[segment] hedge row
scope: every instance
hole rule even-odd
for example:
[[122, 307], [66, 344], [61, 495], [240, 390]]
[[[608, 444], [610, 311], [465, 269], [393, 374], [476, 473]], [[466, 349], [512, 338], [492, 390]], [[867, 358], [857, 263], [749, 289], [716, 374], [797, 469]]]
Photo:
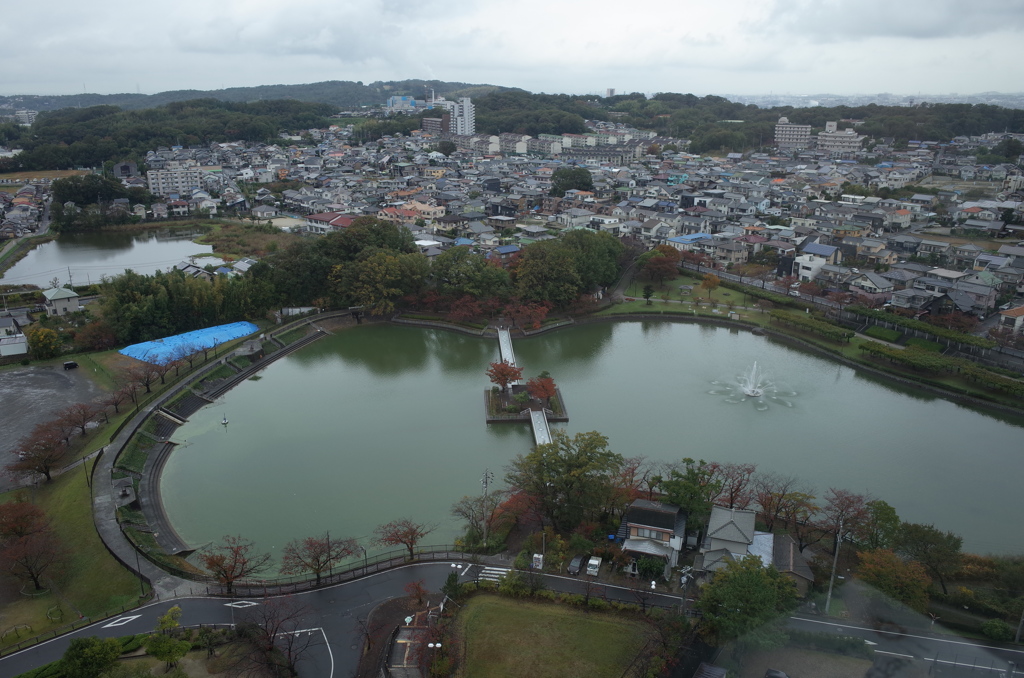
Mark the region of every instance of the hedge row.
[[911, 330], [918, 330], [950, 341], [982, 348], [993, 348], [997, 346], [996, 342], [988, 339], [943, 328], [918, 320], [904, 317], [894, 314], [857, 305], [849, 305], [845, 310], [858, 315], [893, 324]]
[[722, 280], [720, 286], [727, 289], [741, 292], [749, 296], [770, 301], [775, 304], [781, 306], [797, 308], [804, 308], [807, 304], [794, 297], [780, 294], [761, 288], [754, 287], [744, 284], [737, 283], [732, 281]]
[[771, 311], [769, 315], [771, 319], [804, 330], [833, 341], [846, 343], [854, 336], [854, 332], [833, 324], [805, 315], [795, 314], [783, 311]]
[[967, 359], [946, 357], [929, 350], [911, 346], [904, 349], [896, 348], [876, 342], [865, 342], [859, 347], [862, 351], [914, 369], [923, 371], [957, 373], [983, 387], [1004, 392], [1014, 397], [1024, 397], [1024, 382], [994, 373]]

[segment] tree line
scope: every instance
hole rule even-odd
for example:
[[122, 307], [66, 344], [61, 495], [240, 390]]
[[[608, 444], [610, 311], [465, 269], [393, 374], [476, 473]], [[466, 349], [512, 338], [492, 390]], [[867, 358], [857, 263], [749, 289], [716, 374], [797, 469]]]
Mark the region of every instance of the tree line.
[[68, 108], [40, 113], [32, 127], [0, 130], [7, 145], [24, 149], [23, 153], [11, 158], [0, 159], [0, 172], [101, 166], [106, 161], [143, 160], [149, 150], [177, 145], [192, 146], [226, 141], [275, 142], [282, 130], [325, 128], [335, 108], [329, 105], [286, 100], [259, 101], [248, 103], [225, 102], [212, 99], [196, 99], [143, 110], [127, 111], [108, 105], [80, 109]]

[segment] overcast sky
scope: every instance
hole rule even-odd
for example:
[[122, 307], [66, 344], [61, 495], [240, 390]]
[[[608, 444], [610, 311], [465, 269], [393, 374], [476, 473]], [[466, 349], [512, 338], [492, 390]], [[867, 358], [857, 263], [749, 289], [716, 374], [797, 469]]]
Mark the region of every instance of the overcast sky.
[[520, 87], [534, 92], [603, 93], [610, 87], [622, 92], [763, 93], [967, 93], [1024, 90], [1024, 0], [658, 0], [637, 2], [597, 0], [191, 0], [102, 3], [91, 0], [49, 0], [44, 3], [6, 3], [1, 95], [142, 92], [316, 82], [326, 80], [374, 81], [419, 78]]

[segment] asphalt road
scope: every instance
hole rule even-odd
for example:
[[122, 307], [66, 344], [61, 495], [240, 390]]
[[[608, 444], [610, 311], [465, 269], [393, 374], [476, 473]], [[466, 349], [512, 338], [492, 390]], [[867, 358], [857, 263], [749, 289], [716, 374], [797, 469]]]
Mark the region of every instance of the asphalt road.
[[[299, 667], [300, 678], [346, 678], [354, 676], [359, 662], [362, 634], [358, 619], [365, 619], [376, 606], [388, 600], [406, 595], [403, 587], [409, 582], [422, 579], [428, 591], [438, 592], [451, 571], [458, 571], [462, 581], [476, 581], [485, 567], [481, 565], [445, 562], [407, 565], [344, 584], [292, 596], [290, 601], [306, 609], [300, 627], [316, 643]], [[863, 638], [881, 661], [918, 665], [931, 675], [951, 676], [1024, 676], [1024, 671], [1011, 668], [1024, 663], [1024, 650], [946, 636], [892, 629], [875, 629], [809, 616], [793, 616], [787, 624], [794, 629]], [[189, 597], [152, 604], [95, 624], [0, 659], [0, 676], [14, 676], [60, 658], [72, 639], [86, 636], [114, 637], [151, 631], [167, 609], [175, 605], [182, 607], [181, 625], [233, 624], [243, 618], [245, 610], [268, 602], [264, 599], [233, 600], [223, 598]], [[634, 588], [606, 585], [581, 577], [542, 575], [546, 588], [569, 593], [586, 593], [621, 602], [676, 607], [682, 604], [680, 596], [652, 590], [642, 581]]]

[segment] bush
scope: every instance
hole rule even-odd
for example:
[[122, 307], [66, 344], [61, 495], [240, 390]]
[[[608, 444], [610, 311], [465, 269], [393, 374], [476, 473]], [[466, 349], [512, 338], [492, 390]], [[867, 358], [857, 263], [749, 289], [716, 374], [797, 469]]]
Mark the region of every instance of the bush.
[[898, 331], [884, 328], [879, 326], [872, 326], [867, 328], [864, 332], [865, 335], [878, 339], [892, 343], [894, 343], [898, 341], [902, 335], [902, 333]]
[[1012, 639], [1014, 635], [1014, 629], [1007, 623], [999, 619], [992, 619], [985, 622], [981, 628], [983, 634], [990, 639], [997, 641], [1008, 641]]
[[589, 609], [597, 611], [606, 611], [611, 609], [611, 605], [608, 601], [598, 598], [591, 597], [588, 602]]

